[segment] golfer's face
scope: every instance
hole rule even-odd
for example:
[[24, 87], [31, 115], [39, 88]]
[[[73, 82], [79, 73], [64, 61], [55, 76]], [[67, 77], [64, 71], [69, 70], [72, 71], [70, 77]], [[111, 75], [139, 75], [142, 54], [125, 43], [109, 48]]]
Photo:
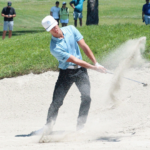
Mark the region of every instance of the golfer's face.
[[53, 34], [59, 34], [60, 30], [60, 29], [57, 24], [56, 26], [52, 28], [50, 32]]

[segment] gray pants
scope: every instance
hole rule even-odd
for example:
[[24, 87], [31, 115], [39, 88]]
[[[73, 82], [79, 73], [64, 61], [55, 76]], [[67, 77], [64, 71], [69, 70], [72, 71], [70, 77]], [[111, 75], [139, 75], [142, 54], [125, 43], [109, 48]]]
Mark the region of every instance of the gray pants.
[[53, 100], [48, 111], [47, 120], [47, 124], [51, 123], [53, 121], [54, 123], [57, 117], [60, 106], [63, 104], [63, 101], [68, 91], [72, 85], [74, 83], [75, 83], [81, 94], [81, 101], [78, 118], [77, 125], [77, 129], [79, 129], [83, 127], [86, 122], [90, 106], [91, 101], [90, 94], [90, 85], [89, 78], [87, 72], [88, 71], [84, 68], [81, 68], [77, 69], [72, 69], [60, 70], [58, 79], [56, 83], [53, 95]]

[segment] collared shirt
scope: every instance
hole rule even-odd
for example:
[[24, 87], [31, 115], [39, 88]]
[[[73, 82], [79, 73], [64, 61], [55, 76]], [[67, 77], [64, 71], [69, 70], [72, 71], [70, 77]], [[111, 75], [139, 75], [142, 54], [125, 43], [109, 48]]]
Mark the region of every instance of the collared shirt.
[[52, 37], [50, 45], [50, 51], [53, 56], [59, 61], [59, 68], [64, 70], [68, 68], [68, 66], [71, 66], [76, 64], [70, 62], [66, 62], [71, 55], [72, 55], [81, 60], [82, 60], [82, 56], [77, 42], [84, 38], [83, 37], [79, 31], [72, 25], [66, 27], [60, 28], [62, 30], [64, 37], [63, 39]]
[[83, 8], [83, 2], [86, 0], [72, 0], [70, 3], [74, 4], [75, 7], [74, 11], [78, 12], [82, 12]]
[[143, 5], [143, 7], [142, 11], [143, 11], [145, 15], [150, 15], [150, 3], [148, 4]]
[[50, 12], [54, 13], [52, 14], [54, 18], [55, 19], [59, 19], [59, 15], [60, 9], [59, 7], [53, 6], [50, 11]]
[[[15, 9], [12, 7], [8, 8], [10, 7], [4, 7], [1, 13], [7, 15], [12, 15], [16, 14]], [[13, 17], [9, 18], [4, 17], [4, 21], [13, 21]]]

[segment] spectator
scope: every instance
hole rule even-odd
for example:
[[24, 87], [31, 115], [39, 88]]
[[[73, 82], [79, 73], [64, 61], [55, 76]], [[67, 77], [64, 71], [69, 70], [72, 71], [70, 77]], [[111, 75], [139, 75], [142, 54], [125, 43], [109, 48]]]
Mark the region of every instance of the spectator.
[[50, 15], [53, 16], [53, 17], [58, 23], [59, 26], [59, 21], [60, 15], [59, 17], [60, 10], [59, 5], [59, 1], [56, 1], [56, 4], [55, 2], [56, 6], [53, 6], [50, 11]]
[[9, 1], [7, 4], [7, 6], [3, 8], [3, 9], [1, 13], [1, 14], [4, 18], [3, 33], [2, 38], [4, 41], [6, 34], [6, 33], [8, 29], [9, 26], [9, 37], [10, 39], [12, 35], [13, 25], [14, 24], [13, 19], [16, 15], [15, 9], [12, 7], [11, 8], [12, 3]]
[[83, 2], [86, 0], [72, 0], [70, 3], [70, 5], [74, 10], [73, 14], [74, 18], [74, 24], [76, 28], [77, 26], [77, 18], [79, 18], [80, 24], [81, 27], [82, 25], [82, 18], [83, 18], [82, 14], [83, 6]]
[[143, 5], [142, 14], [143, 23], [144, 21], [146, 25], [150, 24], [150, 5], [149, 0], [146, 0], [146, 4]]
[[66, 7], [66, 2], [61, 3], [63, 4], [61, 9], [60, 10], [60, 21], [62, 25], [62, 27], [67, 26], [69, 19], [69, 8]]

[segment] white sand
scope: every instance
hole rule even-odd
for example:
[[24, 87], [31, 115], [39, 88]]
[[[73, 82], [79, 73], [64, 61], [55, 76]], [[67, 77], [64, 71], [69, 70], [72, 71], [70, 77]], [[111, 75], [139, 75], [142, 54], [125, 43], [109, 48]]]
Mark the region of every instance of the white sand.
[[[53, 90], [58, 76], [58, 72], [53, 72], [51, 71], [38, 75], [31, 74], [15, 78], [6, 79], [0, 80], [0, 150], [74, 150], [139, 150], [150, 150], [150, 64], [146, 62], [141, 68], [131, 68], [126, 72], [125, 76], [130, 78], [136, 80], [149, 84], [147, 87], [143, 87], [142, 84], [123, 79], [121, 83], [120, 89], [115, 95], [120, 104], [116, 107], [112, 109], [108, 99], [109, 90], [112, 85], [113, 75], [107, 74], [103, 74], [89, 70], [88, 71], [91, 83], [91, 93], [92, 101], [87, 123], [85, 127], [86, 133], [80, 133], [76, 134], [75, 132], [71, 133], [66, 136], [59, 135], [52, 139], [52, 142], [46, 143], [39, 143], [40, 136], [26, 137], [14, 137], [18, 134], [27, 134], [42, 127], [46, 122], [47, 112], [52, 99]], [[55, 123], [54, 131], [75, 131], [80, 101], [80, 94], [75, 85], [73, 85], [65, 98], [63, 106], [60, 109], [56, 124]]]

